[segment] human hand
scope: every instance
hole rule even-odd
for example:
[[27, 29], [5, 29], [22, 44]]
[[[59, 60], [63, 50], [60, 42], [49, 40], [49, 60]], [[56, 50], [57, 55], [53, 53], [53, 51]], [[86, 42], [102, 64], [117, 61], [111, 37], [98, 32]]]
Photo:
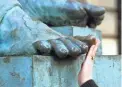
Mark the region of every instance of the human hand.
[[95, 40], [95, 44], [91, 46], [89, 51], [84, 61], [81, 66], [81, 69], [78, 76], [78, 82], [80, 86], [82, 85], [89, 80], [92, 79], [93, 66], [94, 62], [94, 58], [96, 54], [97, 49], [100, 43], [100, 41], [96, 39]]

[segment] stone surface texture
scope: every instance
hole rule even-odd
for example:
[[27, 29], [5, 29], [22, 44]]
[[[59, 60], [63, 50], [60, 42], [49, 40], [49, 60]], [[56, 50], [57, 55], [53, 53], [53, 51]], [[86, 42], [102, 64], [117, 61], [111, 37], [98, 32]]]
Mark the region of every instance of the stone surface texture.
[[[84, 56], [80, 56], [77, 60], [57, 61], [54, 60], [53, 57], [41, 56], [34, 56], [33, 59], [33, 67], [34, 71], [33, 75], [34, 81], [34, 87], [41, 87], [39, 86], [46, 87], [79, 87], [78, 84], [77, 80], [77, 76], [84, 58]], [[120, 56], [97, 56], [94, 65], [94, 78], [95, 82], [100, 86], [98, 87], [120, 87], [121, 85], [121, 68], [120, 64], [121, 64], [120, 60], [121, 60]]]
[[25, 56], [18, 56], [14, 57], [10, 56], [12, 57], [8, 56], [10, 57], [0, 57], [0, 87], [32, 87], [32, 81], [33, 83], [32, 77], [32, 73], [33, 75], [32, 70], [32, 58]]
[[[85, 55], [80, 56], [77, 60], [63, 60], [65, 61], [54, 60], [54, 57], [48, 56], [44, 56], [35, 55], [31, 56], [17, 56], [11, 57], [13, 56], [7, 57], [0, 57], [0, 87], [79, 87], [77, 81], [77, 75], [80, 69], [81, 64], [83, 61]], [[121, 65], [120, 67], [121, 61], [121, 56], [96, 56], [96, 59], [94, 65], [94, 78], [95, 82], [100, 86], [98, 87], [120, 87], [121, 85]]]

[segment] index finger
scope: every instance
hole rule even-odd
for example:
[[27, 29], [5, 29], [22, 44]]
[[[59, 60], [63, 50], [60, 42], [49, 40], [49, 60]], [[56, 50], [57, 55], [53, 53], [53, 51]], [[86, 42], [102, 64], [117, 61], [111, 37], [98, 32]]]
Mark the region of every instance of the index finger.
[[91, 46], [87, 55], [86, 56], [86, 60], [89, 59], [91, 60], [95, 55], [99, 45], [100, 41], [96, 39], [95, 40], [95, 44]]
[[96, 41], [95, 47], [93, 51], [93, 57], [95, 57], [97, 50], [99, 46], [100, 42], [97, 38]]
[[92, 58], [93, 54], [93, 51], [95, 47], [95, 45], [92, 45], [89, 50], [89, 51], [86, 56], [85, 60], [86, 60], [90, 58]]

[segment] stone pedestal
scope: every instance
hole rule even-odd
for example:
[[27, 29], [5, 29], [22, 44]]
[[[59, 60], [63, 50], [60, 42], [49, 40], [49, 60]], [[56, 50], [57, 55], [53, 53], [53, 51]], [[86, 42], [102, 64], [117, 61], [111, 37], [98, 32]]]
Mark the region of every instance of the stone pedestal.
[[[85, 56], [80, 56], [77, 60], [63, 61], [55, 61], [54, 62], [53, 57], [38, 56], [34, 56], [33, 59], [33, 71], [34, 87], [67, 87], [80, 87], [78, 86], [77, 77], [78, 73], [80, 69], [80, 67], [82, 63]], [[121, 73], [120, 71], [121, 67], [119, 66], [120, 64], [120, 56], [97, 56], [96, 59], [94, 66], [94, 79], [99, 86], [100, 87], [120, 87]]]
[[[80, 69], [81, 63], [82, 63], [85, 56], [85, 55], [80, 56], [78, 59], [74, 60], [70, 60], [60, 61], [54, 60], [54, 57], [48, 56], [44, 56], [35, 55], [31, 56], [26, 56], [6, 57], [0, 57], [0, 87], [79, 87], [77, 81], [77, 75]], [[100, 87], [120, 87], [121, 83], [121, 68], [120, 64], [121, 64], [120, 58], [121, 60], [120, 56], [97, 56], [95, 61], [94, 68], [94, 79], [99, 86]]]

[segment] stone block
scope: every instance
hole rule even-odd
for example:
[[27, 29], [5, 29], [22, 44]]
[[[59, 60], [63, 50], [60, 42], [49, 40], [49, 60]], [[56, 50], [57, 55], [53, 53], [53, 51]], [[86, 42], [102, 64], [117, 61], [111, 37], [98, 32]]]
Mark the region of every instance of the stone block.
[[[34, 56], [33, 59], [33, 73], [34, 85], [33, 87], [66, 87], [79, 87], [78, 84], [77, 80], [77, 76], [84, 58], [84, 56], [82, 55], [76, 60], [71, 60], [57, 61], [53, 59], [55, 57], [43, 56]], [[120, 63], [121, 57], [119, 56], [97, 56], [95, 61], [94, 68], [94, 79], [99, 86], [100, 87], [120, 87], [121, 83], [121, 61]]]
[[98, 55], [102, 55], [102, 35], [101, 31], [89, 28], [85, 27], [81, 27], [71, 26], [64, 26], [60, 27], [52, 27], [52, 29], [53, 29], [58, 32], [59, 32], [67, 36], [77, 36], [78, 35], [83, 36], [92, 35], [99, 39], [101, 42], [101, 43], [98, 49], [97, 53]]
[[[55, 60], [55, 58], [50, 56], [43, 56], [36, 55], [32, 56], [18, 56], [12, 57], [14, 56], [8, 57], [0, 57], [0, 87], [79, 87], [78, 85], [77, 76], [79, 72], [80, 68], [81, 65], [85, 57], [85, 55], [79, 56], [78, 59], [72, 60]], [[93, 78], [98, 85], [100, 87], [120, 87], [121, 85], [121, 56], [96, 56], [94, 66], [94, 71]]]
[[121, 56], [117, 56], [111, 55], [113, 56], [108, 55], [110, 56], [104, 55], [106, 56], [97, 56], [96, 59], [94, 66], [94, 79], [99, 86], [100, 87], [121, 87]]
[[28, 57], [21, 56], [19, 57], [0, 57], [0, 87], [32, 87], [32, 58]]

